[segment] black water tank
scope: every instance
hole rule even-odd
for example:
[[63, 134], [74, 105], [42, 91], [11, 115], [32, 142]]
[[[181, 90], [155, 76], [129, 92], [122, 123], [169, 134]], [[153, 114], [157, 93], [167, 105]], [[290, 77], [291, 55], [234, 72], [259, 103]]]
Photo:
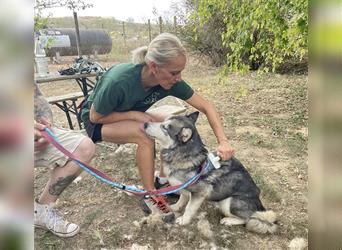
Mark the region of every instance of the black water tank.
[[[112, 40], [110, 36], [106, 30], [102, 29], [84, 29], [80, 28], [80, 50], [82, 55], [87, 55], [94, 54], [96, 50], [98, 54], [106, 54], [111, 52], [112, 46]], [[41, 34], [45, 34], [52, 38], [55, 36], [63, 36], [67, 35], [70, 40], [70, 45], [61, 46], [60, 43], [57, 47], [52, 43], [47, 50], [47, 56], [55, 56], [57, 51], [62, 56], [70, 56], [77, 55], [76, 38], [76, 32], [74, 28], [55, 28], [53, 29], [47, 29], [41, 32]]]

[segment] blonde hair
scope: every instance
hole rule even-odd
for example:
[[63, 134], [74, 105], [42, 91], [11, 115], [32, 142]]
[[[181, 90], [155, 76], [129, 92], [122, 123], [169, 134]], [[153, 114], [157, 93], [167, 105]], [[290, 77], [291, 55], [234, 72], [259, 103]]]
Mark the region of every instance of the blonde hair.
[[173, 59], [180, 55], [186, 55], [186, 51], [181, 42], [176, 36], [169, 33], [162, 33], [156, 37], [150, 42], [149, 47], [145, 46], [135, 49], [132, 53], [132, 60], [134, 64], [139, 64], [153, 62], [160, 66], [164, 65]]

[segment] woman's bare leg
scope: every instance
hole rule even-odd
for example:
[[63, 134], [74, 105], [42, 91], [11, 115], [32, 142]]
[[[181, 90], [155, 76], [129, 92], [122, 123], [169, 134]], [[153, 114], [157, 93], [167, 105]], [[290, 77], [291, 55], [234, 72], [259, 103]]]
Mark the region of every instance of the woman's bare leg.
[[[171, 115], [168, 114], [154, 113], [146, 111], [149, 115], [153, 117], [153, 119], [157, 122], [162, 122], [169, 116]], [[160, 153], [160, 168], [159, 177], [166, 177], [165, 173], [164, 172], [163, 165], [163, 161]]]
[[127, 120], [109, 124], [104, 124], [102, 127], [102, 140], [104, 141], [122, 144], [129, 143], [133, 143], [138, 145], [136, 155], [136, 159], [142, 183], [144, 189], [150, 191], [155, 189], [154, 186], [154, 141], [147, 137], [147, 135], [140, 129], [141, 123], [135, 121]]

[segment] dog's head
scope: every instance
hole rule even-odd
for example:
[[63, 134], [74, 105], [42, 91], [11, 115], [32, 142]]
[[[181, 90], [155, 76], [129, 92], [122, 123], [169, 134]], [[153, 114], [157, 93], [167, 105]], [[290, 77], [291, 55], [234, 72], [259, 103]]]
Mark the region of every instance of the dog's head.
[[195, 112], [185, 116], [174, 116], [169, 118], [162, 123], [150, 122], [144, 124], [144, 130], [147, 135], [153, 139], [155, 139], [160, 143], [163, 148], [168, 149], [174, 148], [178, 146], [183, 145], [187, 143], [192, 139], [194, 135], [198, 135], [195, 125], [199, 114], [199, 112]]

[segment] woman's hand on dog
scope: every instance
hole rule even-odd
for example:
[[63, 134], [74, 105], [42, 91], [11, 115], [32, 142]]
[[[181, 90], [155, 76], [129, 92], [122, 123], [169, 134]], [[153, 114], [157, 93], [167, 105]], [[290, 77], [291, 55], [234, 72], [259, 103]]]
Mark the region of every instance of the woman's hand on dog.
[[235, 149], [227, 142], [229, 141], [223, 141], [219, 143], [219, 145], [217, 149], [217, 156], [219, 156], [220, 157], [222, 161], [226, 161], [230, 159], [234, 154], [235, 153]]

